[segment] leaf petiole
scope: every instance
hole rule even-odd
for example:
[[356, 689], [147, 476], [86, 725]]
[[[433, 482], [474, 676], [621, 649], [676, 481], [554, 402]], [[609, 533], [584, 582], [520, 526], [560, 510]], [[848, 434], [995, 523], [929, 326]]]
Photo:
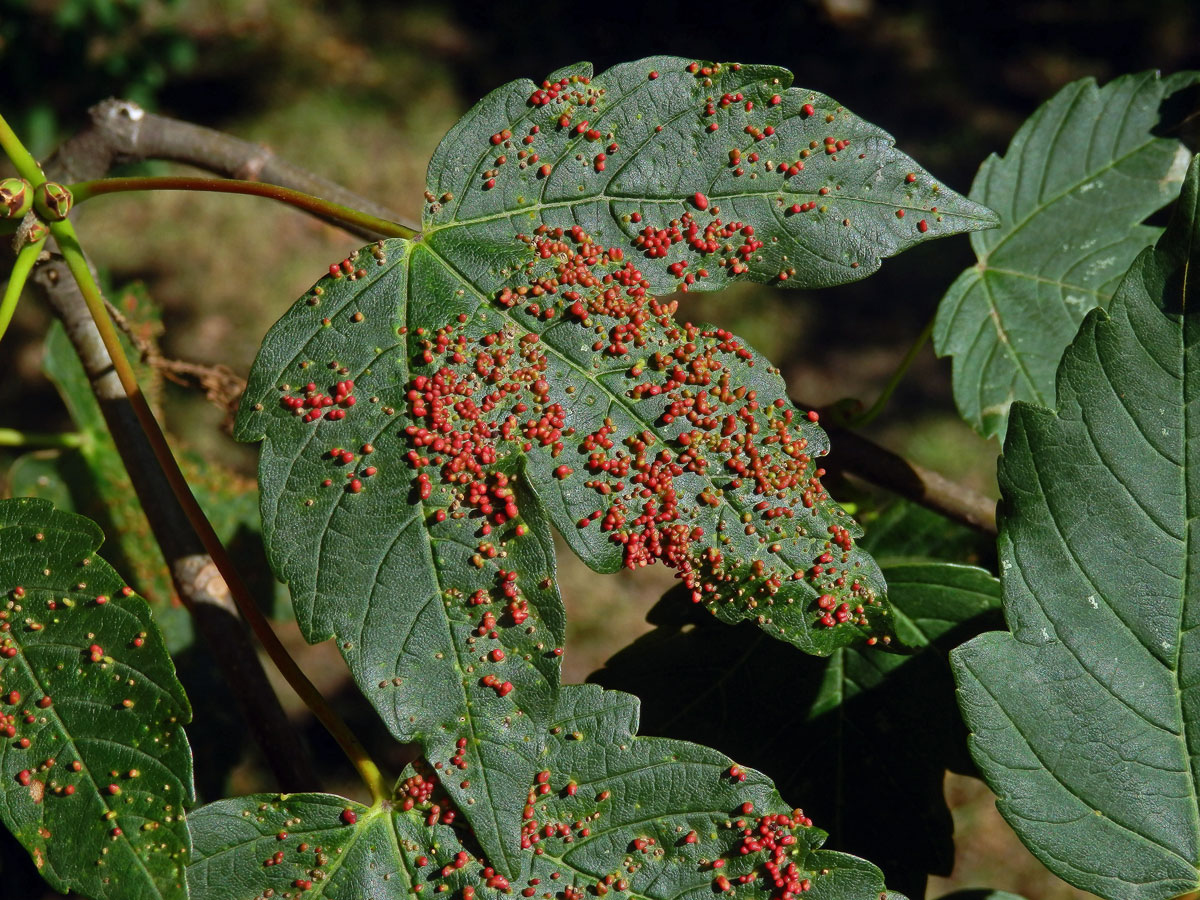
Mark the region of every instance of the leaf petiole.
[[849, 421], [847, 427], [860, 428], [872, 422], [886, 407], [896, 389], [902, 381], [919, 353], [931, 336], [935, 321], [932, 317], [913, 342], [898, 366], [871, 407]]
[[420, 233], [400, 224], [305, 193], [265, 182], [186, 176], [154, 176], [150, 177], [120, 177], [99, 179], [67, 185], [77, 203], [102, 195], [127, 192], [165, 190], [214, 192], [250, 195], [263, 197], [284, 203], [334, 222], [358, 226], [384, 236], [411, 239]]
[[45, 433], [39, 432], [24, 432], [17, 429], [7, 428], [0, 428], [0, 447], [39, 447], [48, 448], [71, 449], [82, 447], [86, 443], [87, 439], [84, 434], [77, 432]]
[[0, 148], [9, 158], [20, 176], [31, 184], [35, 188], [44, 183], [47, 179], [38, 162], [28, 151], [4, 118], [0, 114]]
[[[366, 785], [375, 804], [383, 801], [390, 794], [381, 772], [354, 733], [293, 660], [262, 615], [186, 481], [136, 379], [105, 304], [104, 298], [87, 262], [72, 223], [65, 218], [50, 225], [50, 234], [54, 237], [87, 306], [136, 417], [175, 496], [211, 559], [216, 565], [242, 615], [282, 675], [342, 748]], [[269, 189], [264, 191], [241, 189], [234, 192], [255, 193], [286, 200], [286, 194], [313, 204], [316, 211], [338, 215], [339, 211], [359, 224], [377, 223], [387, 229], [382, 233], [397, 234], [396, 228], [412, 235], [412, 231], [369, 215], [336, 206], [294, 191], [250, 182], [231, 182], [235, 185]], [[0, 148], [10, 157], [19, 174], [35, 187], [47, 181], [43, 171], [4, 119], [0, 115]], [[12, 281], [23, 283], [26, 276], [16, 277], [24, 258], [31, 269], [46, 239], [24, 246], [19, 254]], [[140, 179], [111, 179], [117, 182], [135, 182]], [[207, 179], [182, 179], [199, 183]], [[106, 182], [83, 182], [83, 186]], [[84, 190], [77, 199], [90, 195]]]
[[44, 237], [39, 240], [24, 244], [19, 251], [3, 296], [0, 300], [0, 339], [2, 339], [12, 318], [26, 281], [45, 245], [47, 239]]
[[119, 378], [158, 462], [193, 528], [224, 579], [239, 610], [281, 674], [337, 742], [360, 775], [376, 803], [386, 798], [389, 793], [382, 774], [357, 737], [294, 661], [261, 613], [204, 513], [195, 499], [142, 392], [107, 311], [101, 291], [92, 275], [71, 222], [65, 219], [51, 224], [50, 229], [91, 313]]

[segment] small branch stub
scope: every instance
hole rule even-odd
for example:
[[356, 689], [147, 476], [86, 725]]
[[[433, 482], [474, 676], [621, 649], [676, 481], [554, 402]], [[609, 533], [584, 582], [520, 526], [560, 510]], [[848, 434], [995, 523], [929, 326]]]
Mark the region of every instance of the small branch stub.
[[0, 180], [0, 218], [13, 219], [22, 218], [32, 206], [34, 193], [30, 183], [21, 178], [11, 177]]
[[35, 210], [30, 209], [18, 224], [12, 236], [11, 249], [14, 254], [18, 253], [27, 245], [43, 242], [50, 236], [49, 226], [40, 218]]
[[37, 189], [34, 203], [38, 212], [46, 219], [50, 221], [61, 221], [67, 218], [72, 208], [74, 199], [70, 190], [60, 183], [54, 182], [46, 182]]

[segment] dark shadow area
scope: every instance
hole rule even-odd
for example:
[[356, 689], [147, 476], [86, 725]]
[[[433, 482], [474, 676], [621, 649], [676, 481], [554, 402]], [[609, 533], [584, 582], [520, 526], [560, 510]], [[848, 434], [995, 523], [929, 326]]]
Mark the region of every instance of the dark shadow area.
[[[326, 694], [327, 698], [362, 742], [370, 755], [379, 765], [388, 784], [392, 784], [406, 766], [418, 757], [417, 745], [399, 743], [392, 737], [371, 705], [353, 684], [346, 680], [336, 692]], [[311, 749], [317, 770], [325, 782], [325, 791], [340, 792], [367, 802], [366, 793], [357, 775], [332, 737], [314, 717], [306, 714], [301, 733]]]
[[242, 720], [230, 687], [224, 679], [210, 653], [202, 643], [194, 642], [187, 649], [174, 655], [176, 670], [192, 707], [192, 722], [186, 729], [193, 754], [194, 776], [198, 803], [209, 802], [229, 796], [229, 773], [253, 747], [249, 732]]
[[42, 879], [29, 854], [8, 830], [0, 827], [0, 882], [3, 886], [5, 900], [33, 900], [68, 897], [50, 889]]
[[656, 627], [615, 656], [588, 680], [635, 694], [642, 699], [641, 734], [682, 739], [711, 746], [771, 777], [786, 802], [798, 804], [830, 836], [827, 847], [868, 858], [884, 871], [889, 887], [916, 898], [924, 897], [927, 873], [949, 874], [954, 861], [953, 826], [941, 793], [944, 772], [974, 773], [966, 746], [966, 733], [958, 714], [946, 651], [976, 634], [1004, 626], [997, 610], [948, 629], [930, 646], [905, 657], [872, 648], [840, 651], [829, 659], [815, 658], [769, 636], [752, 623], [729, 627], [689, 602], [685, 591], [673, 590], [646, 617]]

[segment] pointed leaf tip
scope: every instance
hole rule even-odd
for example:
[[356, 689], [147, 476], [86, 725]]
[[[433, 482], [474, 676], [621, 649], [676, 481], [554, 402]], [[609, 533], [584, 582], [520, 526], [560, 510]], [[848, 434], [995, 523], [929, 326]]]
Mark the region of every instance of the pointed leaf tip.
[[[664, 56], [619, 65], [595, 75], [586, 63], [558, 72], [541, 82], [515, 81], [484, 98], [447, 134], [430, 164], [425, 212], [426, 236], [452, 259], [459, 253], [449, 235], [467, 233], [504, 244], [535, 220], [564, 227], [580, 223], [601, 242], [634, 244], [629, 251], [647, 260], [642, 270], [652, 292], [718, 289], [739, 278], [808, 289], [862, 279], [878, 269], [881, 260], [931, 238], [995, 227], [995, 212], [948, 189], [895, 146], [893, 137], [821, 93], [792, 86], [791, 72], [772, 66], [711, 63]], [[754, 241], [730, 241], [732, 233], [752, 228]]]

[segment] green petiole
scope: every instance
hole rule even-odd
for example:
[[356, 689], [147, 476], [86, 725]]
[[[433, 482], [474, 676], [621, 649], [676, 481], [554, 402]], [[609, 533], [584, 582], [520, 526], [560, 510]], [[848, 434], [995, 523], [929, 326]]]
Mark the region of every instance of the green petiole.
[[419, 233], [405, 226], [295, 190], [262, 182], [187, 176], [161, 176], [157, 177], [118, 177], [81, 182], [67, 186], [77, 203], [108, 194], [142, 191], [165, 190], [200, 191], [252, 195], [276, 200], [317, 215], [329, 221], [357, 226], [384, 236], [411, 239]]
[[0, 339], [2, 339], [11, 321], [26, 281], [46, 243], [46, 237], [39, 240], [23, 245], [19, 251], [3, 296], [0, 300]]
[[13, 447], [72, 449], [82, 447], [86, 441], [85, 436], [78, 432], [44, 433], [38, 432], [25, 432], [9, 428], [0, 428], [0, 446]]

